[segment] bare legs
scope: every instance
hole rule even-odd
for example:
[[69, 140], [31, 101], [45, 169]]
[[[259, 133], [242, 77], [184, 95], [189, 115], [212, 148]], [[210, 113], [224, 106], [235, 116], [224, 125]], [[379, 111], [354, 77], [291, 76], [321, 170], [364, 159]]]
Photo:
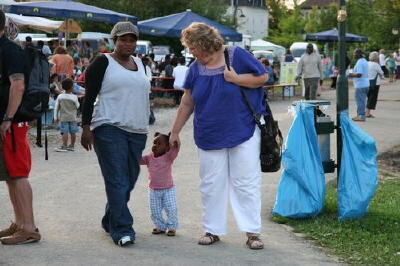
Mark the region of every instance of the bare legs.
[[24, 178], [18, 178], [18, 179], [7, 181], [8, 188], [11, 201], [14, 211], [15, 217], [15, 222], [19, 228], [23, 228], [25, 230], [29, 232], [34, 232], [36, 229], [34, 222], [32, 202], [32, 190], [28, 179]]

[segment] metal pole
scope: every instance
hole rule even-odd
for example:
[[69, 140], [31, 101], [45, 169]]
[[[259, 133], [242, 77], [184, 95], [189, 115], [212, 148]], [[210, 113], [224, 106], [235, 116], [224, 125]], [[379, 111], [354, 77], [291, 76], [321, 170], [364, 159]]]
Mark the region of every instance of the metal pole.
[[233, 19], [235, 30], [237, 27], [237, 14], [238, 4], [238, 0], [233, 0], [233, 4], [234, 4], [233, 8], [234, 8], [233, 13], [233, 17], [234, 21]]
[[337, 15], [339, 34], [338, 38], [339, 50], [338, 62], [339, 70], [339, 74], [337, 79], [336, 98], [337, 98], [336, 102], [337, 116], [336, 114], [337, 128], [337, 176], [339, 179], [340, 165], [341, 167], [342, 145], [342, 137], [340, 119], [340, 114], [344, 111], [348, 110], [348, 81], [346, 75], [346, 47], [345, 43], [346, 25], [347, 14], [346, 9], [346, 4], [345, 0], [338, 0], [339, 6], [338, 17]]

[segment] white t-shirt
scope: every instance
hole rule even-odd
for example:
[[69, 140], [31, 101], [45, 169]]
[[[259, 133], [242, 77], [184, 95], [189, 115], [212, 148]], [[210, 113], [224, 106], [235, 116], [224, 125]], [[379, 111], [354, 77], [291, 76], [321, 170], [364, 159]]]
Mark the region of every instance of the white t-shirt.
[[378, 75], [376, 83], [376, 85], [380, 85], [381, 75], [382, 77], [384, 73], [383, 73], [382, 69], [379, 64], [375, 62], [369, 61], [368, 64], [368, 76], [369, 80], [373, 80]]
[[173, 74], [171, 75], [175, 78], [174, 83], [173, 85], [175, 89], [179, 89], [182, 90], [184, 89], [183, 86], [186, 76], [188, 68], [187, 66], [181, 65], [177, 65], [173, 70]]
[[54, 115], [54, 120], [58, 119], [62, 122], [67, 122], [76, 121], [77, 117], [77, 110], [79, 107], [79, 102], [77, 96], [71, 93], [63, 93], [58, 96], [56, 100], [54, 110], [55, 110]]
[[400, 66], [400, 53], [394, 53], [395, 62], [396, 66]]
[[381, 53], [379, 55], [379, 62], [380, 66], [385, 66], [385, 55]]

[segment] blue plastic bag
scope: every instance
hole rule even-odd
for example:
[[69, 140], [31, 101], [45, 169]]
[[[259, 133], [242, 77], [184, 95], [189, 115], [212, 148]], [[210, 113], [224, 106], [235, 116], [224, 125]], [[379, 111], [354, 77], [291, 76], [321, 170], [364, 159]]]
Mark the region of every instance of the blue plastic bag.
[[280, 181], [274, 207], [272, 213], [278, 215], [291, 218], [302, 218], [313, 217], [320, 213], [324, 205], [325, 191], [325, 179], [318, 143], [314, 120], [314, 107], [306, 103], [300, 103], [296, 105], [296, 114], [285, 143], [285, 148], [282, 157], [284, 168]]
[[341, 165], [339, 177], [338, 190], [338, 204], [339, 220], [354, 219], [362, 217], [366, 213], [370, 201], [374, 195], [378, 184], [377, 178], [378, 170], [376, 159], [377, 151], [374, 139], [367, 134], [349, 119], [347, 113], [342, 112], [340, 116], [341, 122], [342, 136], [343, 144]]

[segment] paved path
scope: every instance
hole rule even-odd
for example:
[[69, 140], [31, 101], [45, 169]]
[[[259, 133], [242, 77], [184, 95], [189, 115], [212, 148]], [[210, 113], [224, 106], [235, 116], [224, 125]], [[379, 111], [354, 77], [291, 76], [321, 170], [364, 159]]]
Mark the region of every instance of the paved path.
[[[251, 251], [246, 248], [244, 235], [238, 231], [232, 216], [229, 216], [229, 234], [223, 237], [221, 242], [211, 246], [200, 246], [195, 244], [202, 232], [200, 223], [201, 215], [197, 154], [192, 138], [192, 127], [189, 121], [181, 135], [183, 148], [174, 166], [174, 174], [177, 192], [180, 222], [180, 228], [176, 237], [156, 236], [151, 235], [152, 224], [150, 218], [147, 200], [147, 175], [144, 167], [134, 191], [130, 206], [135, 218], [136, 244], [127, 248], [120, 248], [114, 245], [108, 236], [100, 229], [100, 221], [105, 201], [104, 186], [94, 152], [88, 153], [79, 147], [74, 153], [57, 153], [50, 150], [50, 160], [45, 162], [42, 148], [33, 148], [33, 170], [31, 174], [31, 180], [34, 191], [34, 206], [37, 223], [43, 235], [43, 240], [37, 244], [12, 247], [0, 245], [0, 265], [193, 265], [329, 265], [338, 264], [335, 259], [326, 255], [308, 241], [296, 236], [284, 227], [271, 221], [270, 212], [272, 208], [279, 179], [279, 174], [264, 174], [262, 183], [263, 205], [263, 238], [265, 242], [265, 249], [260, 251]], [[370, 119], [365, 123], [360, 124], [369, 134], [376, 138], [380, 153], [400, 142], [400, 82], [382, 85], [375, 119]], [[285, 135], [290, 125], [292, 118], [287, 112], [290, 101], [275, 100], [270, 103]], [[157, 122], [151, 129], [150, 137], [156, 131], [168, 132], [177, 109], [160, 109], [156, 111]], [[11, 210], [5, 185], [0, 184], [0, 227], [9, 225]], [[321, 98], [334, 101], [336, 91], [324, 91]], [[350, 91], [350, 115], [355, 114], [354, 91]], [[328, 112], [334, 114], [336, 105], [332, 105]], [[334, 151], [335, 139], [332, 135], [332, 148]], [[150, 140], [145, 150], [149, 152]], [[334, 178], [333, 174], [326, 178]]]

